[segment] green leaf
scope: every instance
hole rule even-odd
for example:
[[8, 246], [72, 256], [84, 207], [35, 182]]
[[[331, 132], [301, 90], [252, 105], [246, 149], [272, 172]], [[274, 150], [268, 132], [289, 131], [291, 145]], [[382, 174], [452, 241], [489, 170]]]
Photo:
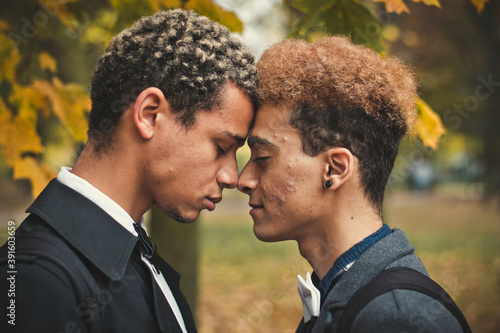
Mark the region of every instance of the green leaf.
[[[350, 36], [354, 43], [366, 45], [378, 52], [382, 52], [384, 48], [381, 41], [382, 32], [381, 27], [379, 22], [365, 6], [350, 0], [339, 0], [337, 7], [333, 14], [337, 16], [338, 23], [332, 25], [327, 24], [334, 20], [331, 19], [328, 21], [326, 26], [328, 32], [332, 34], [346, 34]], [[343, 25], [343, 31], [341, 26], [339, 25]], [[339, 30], [334, 31], [335, 28]]]
[[322, 28], [324, 34], [339, 35], [349, 35], [354, 43], [366, 45], [380, 53], [384, 50], [381, 40], [382, 34], [381, 27], [379, 22], [366, 7], [352, 0], [331, 0], [327, 1], [315, 0], [313, 1], [299, 0], [289, 2], [289, 5], [298, 10], [302, 11], [304, 15], [295, 28], [294, 35], [308, 36], [312, 32]]
[[328, 7], [338, 2], [335, 0], [292, 0], [287, 2], [288, 5], [307, 14], [311, 15], [315, 15], [326, 7]]

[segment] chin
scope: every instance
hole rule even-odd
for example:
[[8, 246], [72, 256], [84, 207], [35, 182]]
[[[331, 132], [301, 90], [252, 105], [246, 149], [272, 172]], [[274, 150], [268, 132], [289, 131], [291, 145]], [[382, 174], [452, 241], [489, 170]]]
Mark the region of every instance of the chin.
[[254, 234], [258, 240], [265, 242], [277, 242], [286, 240], [281, 237], [274, 232], [270, 232], [265, 230], [262, 230], [266, 228], [262, 228], [254, 224], [253, 230]]
[[176, 221], [182, 223], [186, 224], [193, 223], [198, 217], [200, 213], [199, 211], [197, 212], [190, 213], [182, 212], [179, 210], [174, 208], [168, 209], [163, 209], [162, 207], [163, 212], [170, 217]]

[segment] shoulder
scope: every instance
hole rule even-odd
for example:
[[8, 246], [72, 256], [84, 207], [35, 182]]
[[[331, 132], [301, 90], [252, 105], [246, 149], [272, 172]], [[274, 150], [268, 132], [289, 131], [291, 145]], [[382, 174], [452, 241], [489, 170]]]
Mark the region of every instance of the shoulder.
[[[36, 248], [29, 253], [24, 252], [23, 249], [17, 248], [12, 255], [12, 260], [6, 260], [3, 256], [0, 260], [0, 266], [7, 274], [16, 285], [17, 294], [23, 296], [35, 292], [35, 295], [49, 292], [53, 292], [59, 295], [64, 294], [70, 296], [74, 293], [71, 281], [66, 272], [59, 265], [36, 254]], [[0, 283], [6, 282], [3, 279]], [[22, 242], [16, 242], [17, 245]]]
[[0, 266], [7, 272], [13, 271], [16, 278], [16, 284], [20, 287], [17, 291], [28, 294], [31, 292], [38, 294], [49, 291], [60, 296], [65, 295], [76, 300], [74, 288], [74, 282], [73, 275], [69, 273], [76, 271], [74, 269], [76, 254], [70, 257], [70, 252], [74, 252], [58, 234], [42, 223], [40, 223], [41, 219], [35, 216], [34, 218], [29, 218], [23, 222], [16, 232], [16, 236], [12, 248], [6, 248], [5, 245], [0, 249]]
[[412, 332], [438, 332], [442, 333], [451, 332], [461, 332], [462, 330], [460, 325], [453, 315], [438, 301], [427, 295], [417, 291], [397, 289], [385, 293], [375, 298], [366, 305], [357, 315], [353, 323], [352, 332], [399, 332], [403, 331]]
[[15, 274], [7, 273], [7, 279], [0, 280], [0, 289], [9, 291], [9, 293], [3, 293], [0, 297], [4, 304], [8, 303], [12, 305], [16, 328], [20, 331], [47, 331], [63, 332], [69, 329], [80, 328], [82, 332], [86, 332], [86, 324], [78, 313], [79, 305], [75, 292], [70, 281], [63, 272], [56, 267], [51, 268], [37, 263], [17, 262]]

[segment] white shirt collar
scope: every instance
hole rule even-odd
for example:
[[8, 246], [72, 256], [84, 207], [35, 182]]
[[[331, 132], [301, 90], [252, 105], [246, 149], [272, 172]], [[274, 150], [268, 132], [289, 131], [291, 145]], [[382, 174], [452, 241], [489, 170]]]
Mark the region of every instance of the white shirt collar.
[[[72, 168], [62, 167], [57, 177], [58, 181], [78, 192], [93, 202], [102, 209], [126, 229], [137, 237], [138, 235], [133, 226], [135, 222], [127, 212], [119, 205], [84, 179], [70, 172]], [[141, 219], [141, 224], [143, 224], [143, 219]]]

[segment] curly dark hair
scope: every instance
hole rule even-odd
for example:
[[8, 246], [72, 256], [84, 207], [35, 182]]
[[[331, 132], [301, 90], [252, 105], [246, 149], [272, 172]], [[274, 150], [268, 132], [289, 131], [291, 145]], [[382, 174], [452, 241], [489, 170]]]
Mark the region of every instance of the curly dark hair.
[[286, 40], [272, 46], [263, 54], [257, 64], [259, 87], [259, 104], [281, 107], [290, 110], [289, 124], [298, 130], [301, 136], [303, 152], [311, 156], [315, 156], [329, 147], [346, 147], [359, 159], [361, 181], [366, 195], [381, 215], [384, 192], [397, 155], [401, 139], [408, 133], [412, 133], [417, 114], [416, 109], [417, 84], [413, 70], [395, 58], [383, 58], [372, 50], [359, 45], [355, 45], [345, 37], [331, 36], [312, 44], [301, 40]]
[[233, 82], [247, 94], [255, 107], [257, 96], [256, 71], [254, 57], [246, 47], [223, 26], [191, 11], [176, 9], [162, 12], [142, 18], [129, 28], [124, 30], [112, 39], [104, 54], [100, 59], [94, 72], [91, 84], [91, 93], [92, 107], [89, 117], [89, 140], [93, 143], [95, 151], [100, 151], [112, 144], [114, 130], [119, 123], [122, 114], [146, 87], [157, 87], [163, 92], [173, 111], [178, 114], [178, 118], [187, 128], [194, 124], [198, 110], [209, 111], [218, 105], [222, 89], [228, 81]]

